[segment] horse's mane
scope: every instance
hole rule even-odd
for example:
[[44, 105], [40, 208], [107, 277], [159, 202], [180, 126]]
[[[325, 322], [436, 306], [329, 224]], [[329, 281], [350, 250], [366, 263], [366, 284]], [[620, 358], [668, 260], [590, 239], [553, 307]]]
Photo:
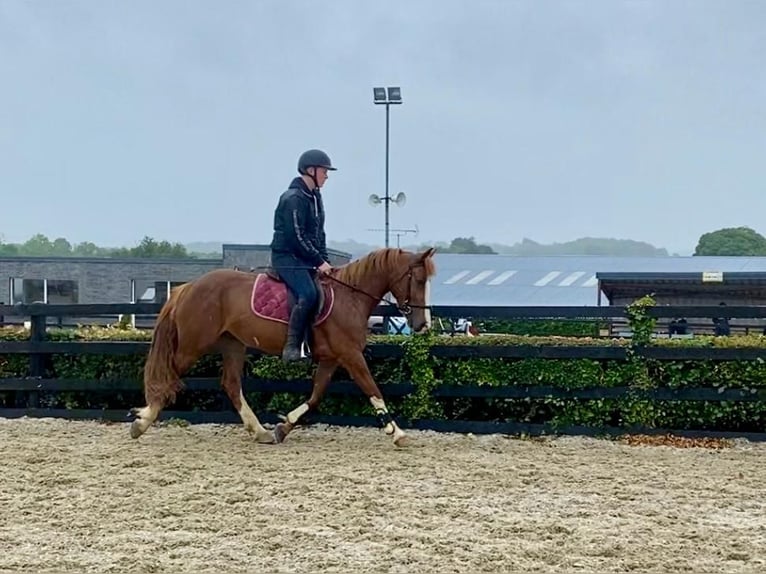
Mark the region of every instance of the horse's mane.
[[[371, 274], [378, 274], [382, 272], [390, 272], [398, 268], [406, 269], [413, 254], [401, 250], [397, 248], [383, 248], [372, 252], [367, 255], [338, 268], [338, 278], [345, 282], [352, 284], [357, 284], [365, 277]], [[425, 260], [426, 273], [429, 277], [435, 275], [435, 266], [432, 258], [428, 256]]]

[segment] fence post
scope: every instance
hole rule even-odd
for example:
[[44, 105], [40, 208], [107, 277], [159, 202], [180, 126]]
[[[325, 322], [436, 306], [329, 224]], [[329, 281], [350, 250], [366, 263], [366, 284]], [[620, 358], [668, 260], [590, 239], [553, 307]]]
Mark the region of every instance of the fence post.
[[[30, 318], [30, 340], [33, 344], [43, 342], [46, 338], [46, 333], [47, 317], [43, 315], [32, 315]], [[42, 378], [45, 374], [45, 354], [33, 352], [30, 355], [30, 377]], [[39, 392], [35, 391], [29, 391], [27, 399], [27, 408], [39, 408]]]

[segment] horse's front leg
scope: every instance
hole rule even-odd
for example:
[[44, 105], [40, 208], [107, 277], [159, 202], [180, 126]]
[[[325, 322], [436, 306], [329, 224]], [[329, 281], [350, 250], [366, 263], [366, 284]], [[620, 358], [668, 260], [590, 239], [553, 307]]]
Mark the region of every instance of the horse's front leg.
[[391, 416], [387, 408], [379, 388], [372, 376], [362, 353], [360, 352], [343, 358], [341, 363], [356, 383], [368, 398], [373, 407], [383, 429], [387, 435], [391, 436], [395, 445], [401, 447], [406, 445], [408, 438]]
[[320, 361], [313, 377], [313, 386], [312, 393], [309, 399], [291, 411], [286, 417], [285, 421], [276, 425], [274, 431], [274, 438], [277, 443], [283, 442], [302, 416], [311, 409], [316, 408], [321, 400], [338, 365], [336, 361]]

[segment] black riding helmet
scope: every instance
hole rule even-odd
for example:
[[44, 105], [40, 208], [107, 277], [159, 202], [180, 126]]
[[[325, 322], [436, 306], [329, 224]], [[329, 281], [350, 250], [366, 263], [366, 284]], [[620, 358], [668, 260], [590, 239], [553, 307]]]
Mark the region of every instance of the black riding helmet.
[[322, 167], [332, 171], [337, 170], [332, 165], [329, 156], [323, 151], [316, 149], [305, 151], [300, 157], [298, 163], [298, 172], [303, 175], [308, 175], [306, 170], [310, 167]]

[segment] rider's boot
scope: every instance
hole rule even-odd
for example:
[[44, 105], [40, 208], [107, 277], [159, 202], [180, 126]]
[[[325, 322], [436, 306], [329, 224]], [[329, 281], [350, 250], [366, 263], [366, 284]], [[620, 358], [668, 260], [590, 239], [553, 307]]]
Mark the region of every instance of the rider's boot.
[[307, 329], [307, 324], [311, 310], [309, 306], [299, 301], [292, 309], [288, 324], [287, 338], [282, 353], [282, 360], [285, 362], [297, 361], [306, 358], [302, 348]]

